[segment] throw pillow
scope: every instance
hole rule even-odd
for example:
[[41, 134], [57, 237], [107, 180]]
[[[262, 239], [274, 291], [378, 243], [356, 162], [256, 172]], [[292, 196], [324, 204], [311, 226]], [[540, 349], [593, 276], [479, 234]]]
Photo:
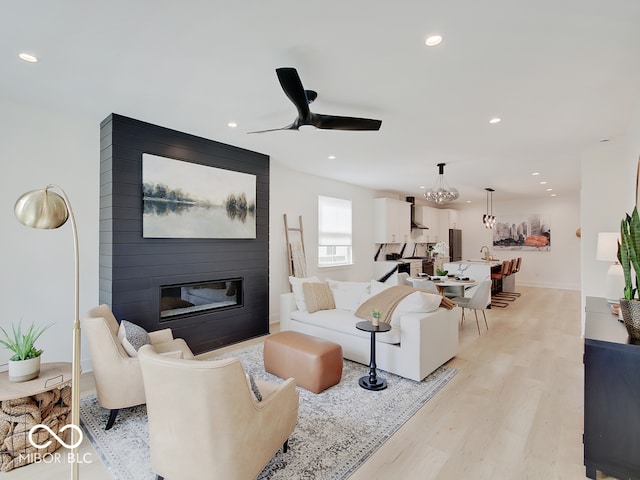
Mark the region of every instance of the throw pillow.
[[417, 291], [402, 299], [399, 303], [396, 309], [402, 312], [414, 312], [421, 313], [432, 312], [438, 309], [442, 300], [442, 296], [438, 294], [421, 291]]
[[302, 285], [306, 282], [320, 282], [319, 278], [315, 276], [305, 278], [301, 278], [289, 276], [289, 281], [291, 285], [296, 304], [299, 311], [303, 312], [307, 311], [306, 303], [305, 302], [303, 289]]
[[250, 386], [251, 389], [255, 397], [258, 402], [262, 401], [263, 399], [262, 395], [256, 383], [254, 378], [251, 374], [247, 374], [249, 380]]
[[327, 283], [316, 283], [306, 282], [302, 284], [307, 309], [310, 314], [320, 310], [328, 310], [336, 308], [332, 292]]
[[438, 294], [433, 294], [421, 291], [417, 291], [409, 295], [400, 301], [398, 305], [392, 314], [390, 324], [393, 327], [400, 327], [400, 319], [402, 315], [409, 313], [426, 313], [436, 311], [439, 307], [440, 303], [442, 300], [442, 296]]
[[393, 284], [389, 284], [381, 282], [375, 280], [371, 280], [370, 283], [370, 291], [371, 295], [373, 295], [381, 292], [393, 286]]
[[118, 337], [128, 355], [132, 357], [137, 357], [137, 352], [140, 347], [144, 345], [151, 344], [151, 340], [147, 332], [141, 327], [130, 322], [122, 320], [118, 332]]
[[370, 282], [361, 282], [339, 281], [328, 279], [327, 280], [333, 295], [336, 308], [339, 309], [355, 312], [360, 304], [370, 293]]

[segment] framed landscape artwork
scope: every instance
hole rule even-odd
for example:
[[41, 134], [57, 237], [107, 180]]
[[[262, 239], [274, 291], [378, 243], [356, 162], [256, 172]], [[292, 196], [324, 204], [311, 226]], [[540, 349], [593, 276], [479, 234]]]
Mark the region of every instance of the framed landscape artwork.
[[256, 238], [256, 175], [248, 174], [144, 153], [142, 158], [143, 238]]
[[511, 215], [497, 216], [495, 228], [493, 234], [493, 246], [495, 250], [526, 251], [550, 251], [551, 243], [551, 234], [548, 220], [542, 214], [526, 214], [524, 215]]

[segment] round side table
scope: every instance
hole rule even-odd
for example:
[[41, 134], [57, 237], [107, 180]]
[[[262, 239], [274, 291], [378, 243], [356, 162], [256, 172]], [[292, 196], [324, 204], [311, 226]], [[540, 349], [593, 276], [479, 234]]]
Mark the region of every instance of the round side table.
[[378, 391], [387, 388], [387, 384], [385, 380], [377, 377], [376, 366], [375, 335], [379, 332], [386, 332], [391, 330], [390, 324], [382, 323], [375, 327], [370, 321], [363, 321], [356, 324], [356, 328], [363, 331], [370, 332], [371, 336], [370, 359], [369, 369], [369, 376], [364, 376], [359, 379], [359, 386], [368, 390]]
[[[24, 382], [10, 382], [8, 372], [0, 373], [0, 409], [3, 413], [2, 423], [4, 427], [0, 433], [0, 444], [5, 443], [14, 447], [0, 456], [0, 470], [5, 472], [36, 461], [46, 454], [51, 453], [60, 447], [60, 443], [49, 434], [50, 446], [43, 449], [36, 449], [29, 441], [29, 431], [34, 425], [41, 424], [52, 425], [52, 429], [57, 436], [61, 428], [71, 422], [71, 391], [72, 369], [71, 363], [42, 363], [38, 378]], [[38, 444], [44, 444], [46, 440], [42, 438], [43, 432], [38, 429]], [[68, 432], [61, 432], [60, 438], [68, 437]]]

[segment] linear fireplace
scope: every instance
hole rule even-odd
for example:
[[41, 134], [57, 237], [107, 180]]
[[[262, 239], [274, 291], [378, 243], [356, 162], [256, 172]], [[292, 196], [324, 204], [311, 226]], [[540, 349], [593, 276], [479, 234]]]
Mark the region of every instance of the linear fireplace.
[[225, 309], [242, 306], [242, 295], [243, 287], [241, 277], [236, 279], [214, 280], [200, 282], [166, 285], [160, 287], [160, 321], [172, 320], [177, 317], [214, 310]]
[[[118, 115], [113, 113], [100, 124], [100, 302], [109, 304], [117, 319], [130, 321], [150, 332], [170, 327], [175, 338], [183, 338], [194, 353], [199, 354], [269, 333], [269, 156]], [[142, 160], [144, 154], [153, 155], [256, 176], [256, 238], [150, 238], [143, 235], [143, 193]], [[209, 190], [225, 190], [215, 185], [209, 185]], [[183, 295], [183, 288], [192, 292]]]

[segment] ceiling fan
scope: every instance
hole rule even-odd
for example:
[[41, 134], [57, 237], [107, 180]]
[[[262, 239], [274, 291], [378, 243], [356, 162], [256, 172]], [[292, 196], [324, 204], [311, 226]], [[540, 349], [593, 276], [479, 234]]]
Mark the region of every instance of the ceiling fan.
[[309, 106], [317, 97], [317, 93], [312, 90], [305, 90], [296, 69], [291, 67], [284, 67], [276, 69], [278, 79], [286, 95], [295, 106], [298, 111], [298, 116], [290, 125], [279, 128], [249, 132], [247, 133], [261, 133], [282, 130], [297, 130], [301, 127], [309, 126], [319, 129], [361, 131], [375, 131], [379, 130], [382, 122], [380, 120], [319, 114], [310, 111]]

